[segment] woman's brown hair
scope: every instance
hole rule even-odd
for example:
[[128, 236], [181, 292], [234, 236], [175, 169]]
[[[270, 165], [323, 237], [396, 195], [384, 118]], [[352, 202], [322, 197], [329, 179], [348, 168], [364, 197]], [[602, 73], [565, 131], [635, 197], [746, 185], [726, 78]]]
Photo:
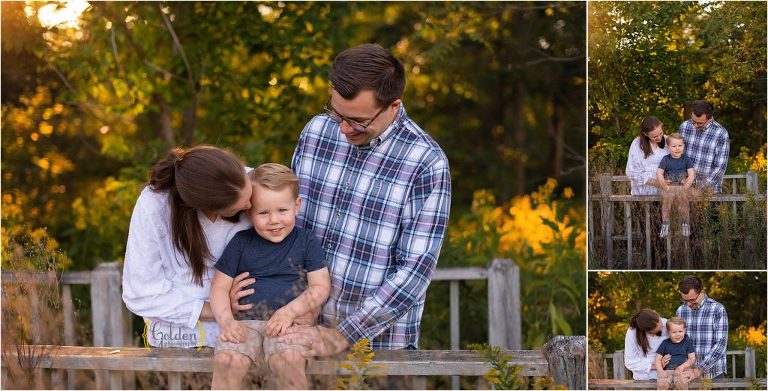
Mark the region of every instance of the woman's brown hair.
[[[653, 150], [650, 142], [650, 138], [646, 134], [651, 131], [662, 125], [659, 119], [653, 116], [649, 116], [645, 117], [641, 123], [641, 130], [639, 135], [640, 141], [640, 147], [644, 154], [645, 159], [652, 154]], [[665, 147], [665, 140], [663, 136], [659, 144], [660, 149]]]
[[643, 351], [644, 355], [647, 355], [649, 348], [649, 344], [647, 336], [647, 333], [656, 328], [661, 320], [660, 316], [654, 310], [648, 309], [641, 309], [637, 314], [633, 316], [630, 322], [630, 326], [636, 330], [636, 341]]
[[[179, 251], [186, 255], [188, 263], [192, 269], [194, 282], [202, 286], [206, 259], [212, 257], [198, 217], [198, 211], [218, 211], [233, 205], [239, 198], [242, 190], [246, 184], [246, 178], [243, 163], [231, 152], [211, 146], [197, 146], [188, 149], [174, 148], [166, 158], [156, 163], [151, 169], [149, 184], [153, 191], [168, 191], [171, 214], [171, 231], [174, 244]], [[226, 219], [231, 222], [238, 222], [239, 214]]]

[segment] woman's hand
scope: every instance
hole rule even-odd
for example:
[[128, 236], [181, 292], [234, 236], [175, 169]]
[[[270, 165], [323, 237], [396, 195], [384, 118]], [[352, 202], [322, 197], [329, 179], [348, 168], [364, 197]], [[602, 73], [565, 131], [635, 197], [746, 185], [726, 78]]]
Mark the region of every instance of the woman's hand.
[[669, 362], [671, 359], [671, 354], [667, 354], [662, 357], [662, 368], [666, 366]]
[[277, 338], [279, 342], [304, 346], [309, 350], [302, 352], [304, 357], [323, 356], [332, 356], [342, 352], [349, 347], [349, 342], [335, 329], [318, 326], [292, 326], [286, 330], [285, 334]]
[[254, 304], [247, 304], [241, 305], [238, 300], [249, 295], [253, 294], [255, 290], [253, 288], [245, 289], [244, 288], [256, 282], [255, 278], [248, 278], [249, 274], [248, 272], [244, 272], [234, 278], [229, 294], [232, 312], [244, 311], [252, 308]]

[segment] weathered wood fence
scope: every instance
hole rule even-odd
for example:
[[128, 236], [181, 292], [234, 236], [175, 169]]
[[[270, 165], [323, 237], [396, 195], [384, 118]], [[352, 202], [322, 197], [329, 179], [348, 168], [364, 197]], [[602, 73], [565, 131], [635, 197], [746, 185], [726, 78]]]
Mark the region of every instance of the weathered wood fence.
[[[691, 383], [689, 389], [703, 389], [750, 388], [756, 385], [760, 385], [765, 389], [766, 379], [756, 379], [756, 360], [755, 351], [749, 347], [744, 350], [727, 350], [727, 360], [730, 364], [729, 378], [720, 379], [711, 381], [711, 385], [698, 380]], [[638, 381], [632, 380], [632, 372], [626, 369], [624, 359], [624, 350], [611, 353], [602, 354], [602, 378], [589, 378], [589, 389], [656, 389], [656, 380]], [[743, 358], [743, 373], [737, 373], [737, 359]], [[595, 375], [594, 371], [591, 375]]]
[[[732, 379], [736, 379], [740, 377], [748, 378], [752, 378], [756, 377], [756, 357], [754, 349], [748, 347], [744, 350], [728, 350], [726, 353], [727, 361], [730, 361], [731, 368], [729, 374]], [[624, 355], [624, 351], [621, 350], [616, 352], [604, 354], [602, 358], [603, 366], [603, 378], [622, 379], [632, 379], [631, 371], [627, 370], [625, 366]], [[743, 360], [744, 366], [743, 376], [738, 376], [737, 369], [737, 359]]]
[[[122, 265], [114, 262], [101, 264], [91, 272], [86, 271], [57, 273], [2, 273], [3, 283], [28, 283], [33, 280], [42, 283], [58, 283], [61, 287], [64, 327], [64, 342], [68, 347], [84, 343], [75, 340], [74, 326], [76, 322], [72, 296], [72, 285], [90, 285], [91, 317], [93, 328], [93, 347], [121, 347], [133, 345], [131, 330], [131, 314], [126, 310], [121, 296]], [[489, 343], [506, 349], [519, 350], [521, 346], [521, 330], [519, 280], [519, 268], [510, 260], [494, 259], [488, 268], [441, 268], [436, 270], [432, 281], [448, 281], [450, 300], [450, 349], [459, 351], [459, 286], [462, 281], [484, 279], [488, 280], [488, 318]], [[34, 307], [39, 301], [32, 290], [32, 330], [35, 344], [42, 344], [39, 309]], [[55, 386], [74, 389], [74, 368], [62, 367], [68, 369], [66, 379], [60, 371], [54, 371]], [[108, 377], [106, 372], [96, 371], [96, 384], [105, 385]], [[36, 383], [42, 385], [43, 381], [39, 371], [36, 375]], [[132, 376], [126, 375], [127, 386], [133, 386]], [[453, 381], [453, 387], [458, 389], [458, 376]], [[453, 375], [461, 375], [460, 371]]]
[[[80, 347], [35, 345], [29, 347], [34, 353], [23, 357], [12, 351], [3, 358], [31, 367], [24, 357], [35, 356], [35, 370], [52, 369], [73, 369], [103, 371], [108, 373], [109, 389], [123, 389], [124, 371], [150, 371], [167, 373], [169, 389], [181, 389], [181, 374], [191, 372], [211, 372], [213, 367], [213, 348], [204, 348], [200, 350], [174, 348], [152, 349], [129, 347]], [[399, 350], [395, 351], [376, 351], [373, 364], [381, 367], [374, 372], [381, 375], [394, 376], [410, 376], [414, 378], [413, 386], [417, 389], [426, 389], [426, 376], [456, 375], [467, 376], [484, 376], [492, 367], [486, 363], [475, 353], [467, 351], [441, 351]], [[572, 389], [585, 389], [585, 353], [586, 341], [583, 336], [573, 337], [557, 336], [545, 344], [543, 351], [511, 350], [505, 351], [513, 357], [510, 364], [521, 366], [520, 376], [552, 376], [556, 384]], [[311, 360], [307, 373], [311, 375], [343, 376], [349, 373], [340, 365], [348, 361], [341, 355], [337, 357]], [[98, 388], [106, 388], [104, 383]]]
[[[616, 241], [624, 241], [626, 246], [626, 268], [631, 269], [635, 267], [633, 255], [633, 241], [639, 241], [645, 244], [644, 252], [646, 265], [651, 268], [652, 251], [651, 238], [659, 233], [652, 230], [650, 203], [661, 201], [660, 196], [638, 196], [629, 194], [629, 179], [625, 176], [613, 176], [606, 174], [591, 178], [588, 200], [588, 249], [590, 254], [594, 254], [601, 264], [600, 269], [614, 269], [614, 246]], [[707, 201], [730, 203], [731, 210], [736, 214], [740, 205], [751, 199], [764, 201], [766, 197], [764, 191], [759, 187], [757, 174], [749, 170], [746, 174], [730, 175], [724, 176], [722, 193], [708, 196]], [[644, 226], [635, 231], [632, 222], [632, 211], [634, 205], [642, 206]], [[624, 233], [615, 232], [616, 221], [615, 210], [617, 203], [624, 211]], [[672, 269], [672, 235], [668, 235], [665, 241], [666, 265], [667, 269]], [[687, 237], [684, 237], [686, 260], [688, 260], [689, 243]], [[750, 245], [748, 238], [743, 238], [746, 246]], [[594, 223], [599, 215], [600, 225]], [[595, 253], [598, 246], [602, 251]]]

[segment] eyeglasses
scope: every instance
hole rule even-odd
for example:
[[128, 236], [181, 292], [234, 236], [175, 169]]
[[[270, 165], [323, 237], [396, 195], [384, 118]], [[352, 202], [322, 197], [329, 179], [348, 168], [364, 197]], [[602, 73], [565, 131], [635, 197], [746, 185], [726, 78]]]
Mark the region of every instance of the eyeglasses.
[[336, 123], [340, 124], [345, 120], [356, 132], [362, 132], [366, 130], [375, 120], [388, 106], [387, 104], [379, 110], [373, 118], [365, 120], [361, 122], [341, 115], [335, 111], [331, 104], [331, 98], [330, 96], [324, 107], [324, 112]]
[[707, 120], [702, 122], [697, 121], [692, 118], [691, 119], [691, 120], [694, 125], [703, 126], [707, 125], [710, 121], [711, 120]]
[[694, 299], [688, 300], [682, 299], [680, 300], [681, 304], [689, 305], [695, 303], [703, 292], [703, 289]]

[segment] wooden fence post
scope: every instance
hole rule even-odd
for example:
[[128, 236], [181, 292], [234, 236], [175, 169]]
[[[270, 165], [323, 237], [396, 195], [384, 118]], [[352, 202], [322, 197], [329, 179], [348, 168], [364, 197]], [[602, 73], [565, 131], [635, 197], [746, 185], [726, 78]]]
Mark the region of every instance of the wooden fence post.
[[[122, 268], [120, 263], [112, 262], [99, 264], [91, 273], [91, 292], [93, 335], [93, 346], [127, 346], [126, 333], [127, 318], [130, 316], [122, 300], [121, 288], [122, 284]], [[105, 388], [108, 380], [113, 388], [116, 384], [116, 376], [110, 377], [107, 371], [96, 371], [97, 379], [97, 388]], [[129, 382], [133, 376], [128, 375]]]
[[627, 243], [626, 251], [627, 251], [626, 259], [627, 265], [627, 269], [633, 269], [632, 238], [632, 229], [631, 206], [631, 202], [624, 202], [625, 226], [625, 231]]
[[745, 377], [749, 377], [754, 378], [756, 377], [756, 369], [755, 352], [753, 348], [747, 347], [744, 354], [745, 360]]
[[625, 351], [621, 350], [613, 353], [613, 360], [614, 368], [613, 366], [614, 379], [626, 379], [626, 371], [624, 359], [624, 352]]
[[521, 350], [521, 338], [520, 297], [519, 289], [520, 285], [519, 268], [509, 259], [493, 259], [488, 271], [488, 300], [489, 344], [499, 346], [504, 349]]
[[569, 389], [586, 389], [586, 367], [585, 363], [586, 353], [586, 337], [582, 336], [556, 336], [546, 343], [543, 348], [544, 355], [547, 360], [550, 373], [554, 380], [555, 384], [565, 386]]
[[600, 190], [600, 201], [601, 221], [605, 253], [604, 257], [607, 269], [613, 269], [613, 218], [613, 204], [609, 199], [612, 191], [611, 184], [611, 174], [603, 174], [599, 176]]
[[746, 182], [747, 190], [753, 194], [760, 194], [760, 191], [758, 182], [758, 178], [756, 172], [749, 170], [746, 174]]

